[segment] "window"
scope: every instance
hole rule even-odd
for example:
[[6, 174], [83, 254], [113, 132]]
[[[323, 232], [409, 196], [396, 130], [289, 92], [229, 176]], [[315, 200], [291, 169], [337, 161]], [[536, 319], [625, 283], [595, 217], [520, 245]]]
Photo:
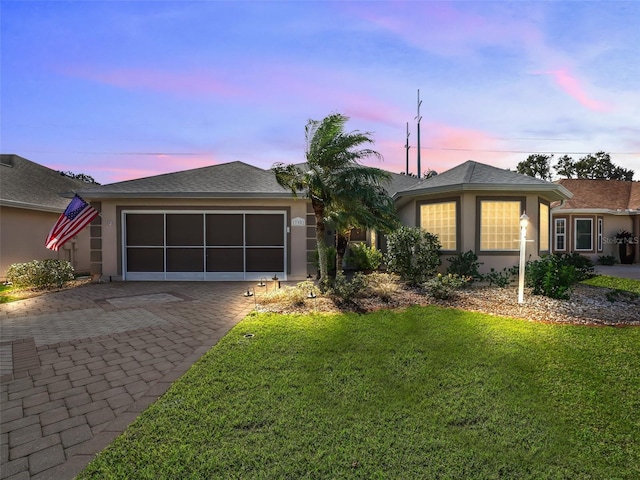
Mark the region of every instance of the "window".
[[593, 250], [592, 237], [593, 219], [589, 218], [579, 218], [575, 220], [575, 251], [588, 251]]
[[566, 251], [566, 218], [559, 218], [555, 220], [555, 251]]
[[539, 203], [539, 251], [549, 251], [550, 247], [549, 234], [549, 205], [544, 203]]
[[489, 200], [480, 200], [480, 251], [517, 251], [519, 248], [520, 226], [520, 216], [522, 212], [522, 201]]
[[448, 201], [446, 202], [432, 203], [420, 205], [420, 227], [430, 233], [437, 235], [442, 246], [442, 251], [455, 251], [457, 248], [457, 201]]
[[597, 250], [600, 252], [604, 251], [603, 250], [603, 220], [602, 218], [598, 218], [597, 223], [598, 227], [597, 234]]

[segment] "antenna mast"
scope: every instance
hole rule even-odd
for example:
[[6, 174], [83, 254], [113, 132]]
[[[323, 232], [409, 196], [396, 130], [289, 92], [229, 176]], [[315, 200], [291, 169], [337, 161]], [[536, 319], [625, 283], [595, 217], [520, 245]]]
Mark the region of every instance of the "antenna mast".
[[409, 135], [410, 137], [409, 128], [409, 122], [407, 122], [406, 125], [406, 146], [405, 144], [406, 152], [406, 172], [405, 170], [406, 175], [409, 175], [409, 148], [410, 150], [409, 141]]
[[420, 123], [422, 118], [420, 115], [420, 107], [422, 102], [420, 99], [420, 91], [418, 88], [417, 94], [418, 92], [417, 99], [417, 116], [414, 118], [417, 119], [417, 175], [419, 180], [421, 177], [421, 156], [420, 133]]

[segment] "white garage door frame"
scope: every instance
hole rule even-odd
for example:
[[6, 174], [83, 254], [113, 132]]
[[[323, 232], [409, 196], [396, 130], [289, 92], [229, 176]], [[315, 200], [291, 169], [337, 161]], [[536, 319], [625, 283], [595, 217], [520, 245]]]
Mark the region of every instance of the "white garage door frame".
[[[287, 281], [288, 235], [289, 229], [287, 219], [287, 212], [283, 210], [253, 210], [249, 209], [227, 210], [206, 209], [192, 210], [187, 209], [175, 210], [135, 209], [121, 210], [121, 228], [122, 264], [123, 280], [136, 281], [255, 281], [266, 278], [271, 279], [274, 275], [283, 281]], [[202, 272], [173, 272], [167, 271], [167, 250], [172, 247], [167, 245], [167, 229], [166, 216], [176, 214], [194, 214], [203, 215], [203, 222], [207, 214], [224, 215], [243, 215], [243, 240], [241, 248], [243, 249], [244, 267], [242, 272], [207, 272], [204, 264]], [[160, 248], [156, 245], [150, 247], [164, 249], [164, 272], [128, 272], [127, 267], [127, 224], [126, 219], [128, 214], [144, 214], [163, 215], [164, 221], [164, 244]], [[281, 215], [283, 228], [283, 246], [248, 246], [246, 239], [246, 215]], [[252, 248], [283, 248], [283, 260], [282, 269], [278, 271], [246, 271], [246, 251]], [[203, 249], [207, 248], [206, 239], [203, 238]]]

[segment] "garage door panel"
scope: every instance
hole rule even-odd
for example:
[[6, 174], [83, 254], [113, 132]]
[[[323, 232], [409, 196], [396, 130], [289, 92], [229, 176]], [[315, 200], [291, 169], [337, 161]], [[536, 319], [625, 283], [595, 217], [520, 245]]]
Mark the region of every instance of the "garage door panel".
[[209, 248], [207, 251], [207, 257], [206, 262], [207, 268], [207, 272], [242, 272], [244, 269], [244, 248]]
[[202, 214], [168, 214], [166, 217], [167, 241], [167, 245], [172, 246], [202, 246], [204, 237], [204, 220]]
[[160, 246], [164, 245], [164, 216], [161, 214], [128, 214], [126, 217], [127, 246]]
[[206, 214], [206, 246], [242, 246], [244, 241], [243, 232], [243, 226], [244, 220], [242, 214]]
[[246, 214], [246, 231], [245, 235], [247, 246], [284, 246], [284, 220], [283, 215], [275, 214]]
[[284, 249], [276, 248], [249, 248], [246, 252], [246, 272], [280, 272], [283, 270], [284, 254]]
[[127, 248], [127, 272], [164, 272], [164, 248]]
[[167, 248], [167, 272], [204, 272], [204, 248]]

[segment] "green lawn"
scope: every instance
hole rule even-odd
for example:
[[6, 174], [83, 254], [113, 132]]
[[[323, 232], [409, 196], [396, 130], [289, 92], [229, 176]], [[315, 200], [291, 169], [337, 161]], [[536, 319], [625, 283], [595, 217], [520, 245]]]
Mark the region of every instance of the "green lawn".
[[80, 479], [194, 479], [403, 478], [640, 479], [640, 329], [552, 325], [513, 320], [431, 306], [365, 314], [290, 316], [254, 313], [245, 319], [85, 469]]
[[603, 275], [599, 275], [584, 281], [582, 283], [598, 287], [601, 287], [630, 292], [640, 295], [640, 280], [622, 278]]

